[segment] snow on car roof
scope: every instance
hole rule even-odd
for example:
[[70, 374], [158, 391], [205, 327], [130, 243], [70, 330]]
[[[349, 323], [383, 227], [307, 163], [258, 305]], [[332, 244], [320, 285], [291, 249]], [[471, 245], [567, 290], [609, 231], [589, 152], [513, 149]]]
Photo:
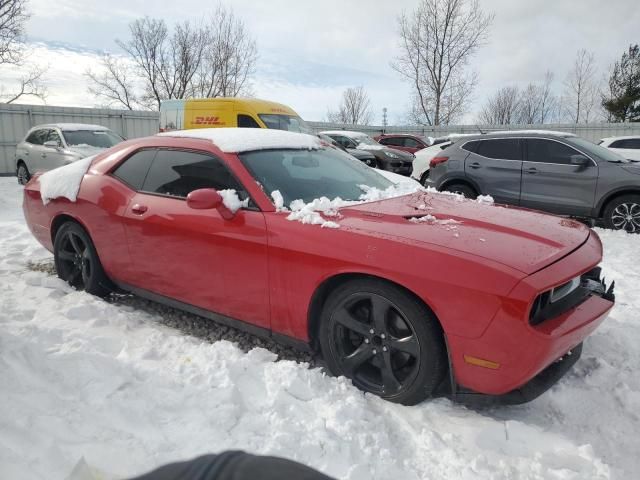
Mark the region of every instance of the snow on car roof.
[[50, 124], [46, 124], [38, 125], [34, 128], [52, 127], [58, 128], [64, 131], [72, 131], [83, 130], [94, 131], [109, 130], [109, 128], [99, 125], [90, 124], [70, 123], [52, 123]]
[[325, 131], [319, 132], [326, 135], [343, 135], [352, 138], [360, 137], [364, 136], [368, 136], [366, 133], [354, 131], [340, 130], [333, 130], [329, 131]]
[[323, 147], [321, 141], [317, 136], [281, 130], [252, 128], [208, 128], [204, 129], [198, 129], [164, 132], [156, 135], [161, 136], [191, 138], [209, 140], [221, 150], [226, 153], [235, 153], [248, 151], [272, 149], [318, 149]]
[[605, 137], [599, 140], [604, 141], [617, 140], [632, 139], [636, 139], [640, 138], [640, 135], [630, 135], [626, 136], [619, 136]]

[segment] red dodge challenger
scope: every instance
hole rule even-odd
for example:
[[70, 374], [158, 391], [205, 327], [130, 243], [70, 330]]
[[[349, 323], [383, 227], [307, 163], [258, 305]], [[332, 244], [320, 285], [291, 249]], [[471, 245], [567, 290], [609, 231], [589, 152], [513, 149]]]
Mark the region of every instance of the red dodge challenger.
[[573, 220], [420, 190], [393, 198], [394, 185], [371, 168], [307, 135], [263, 129], [205, 129], [169, 133], [122, 143], [97, 156], [35, 177], [24, 189], [24, 215], [34, 236], [54, 254], [58, 275], [77, 288], [102, 297], [117, 288], [295, 346], [320, 352], [332, 374], [348, 376], [358, 388], [395, 402], [412, 405], [432, 395], [448, 394], [456, 399], [520, 404], [538, 396], [560, 378], [579, 358], [584, 340], [603, 320], [613, 306], [613, 288], [606, 288], [600, 274], [601, 242], [592, 230]]

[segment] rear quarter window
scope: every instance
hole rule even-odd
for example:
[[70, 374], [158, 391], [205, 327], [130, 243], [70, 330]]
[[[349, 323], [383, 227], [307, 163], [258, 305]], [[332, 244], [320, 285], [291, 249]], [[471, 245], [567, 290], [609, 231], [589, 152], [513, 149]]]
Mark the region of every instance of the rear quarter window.
[[146, 176], [150, 166], [157, 152], [155, 149], [147, 149], [136, 152], [129, 157], [112, 172], [112, 175], [118, 178], [135, 190], [141, 190]]
[[520, 144], [519, 139], [490, 139], [479, 141], [479, 145], [477, 147], [476, 153], [485, 157], [493, 159], [514, 160], [522, 160]]

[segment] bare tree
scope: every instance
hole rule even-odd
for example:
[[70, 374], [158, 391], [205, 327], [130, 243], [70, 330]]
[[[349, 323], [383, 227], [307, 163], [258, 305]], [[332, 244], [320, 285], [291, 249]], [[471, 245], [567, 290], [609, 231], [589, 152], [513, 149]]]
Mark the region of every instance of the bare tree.
[[[135, 21], [130, 24], [130, 38], [125, 41], [117, 40], [118, 45], [125, 51], [134, 67], [130, 73], [121, 62], [103, 62], [103, 74], [87, 73], [91, 82], [90, 90], [101, 92], [101, 97], [129, 108], [134, 104], [148, 105], [158, 109], [162, 100], [177, 98], [234, 96], [250, 91], [249, 78], [254, 71], [257, 58], [257, 47], [244, 24], [230, 9], [219, 6], [207, 21], [194, 23], [189, 21], [176, 25], [171, 32], [164, 21], [147, 17]], [[142, 84], [142, 93], [133, 86], [138, 83]]]
[[105, 100], [104, 104], [109, 107], [124, 107], [125, 109], [132, 110], [142, 106], [135, 92], [135, 81], [134, 74], [131, 67], [126, 59], [115, 57], [107, 54], [102, 57], [101, 62], [101, 67], [99, 71], [88, 69], [85, 74], [90, 82], [88, 91], [97, 98]]
[[233, 97], [244, 93], [248, 93], [249, 85], [248, 79], [254, 72], [257, 55], [257, 49], [256, 44], [243, 23], [232, 11], [219, 6], [206, 25], [207, 36], [200, 68], [196, 74], [194, 84], [194, 96], [209, 98], [221, 96], [226, 97]]
[[594, 57], [593, 53], [589, 52], [585, 49], [581, 49], [577, 53], [574, 64], [565, 81], [565, 95], [563, 100], [565, 109], [567, 114], [574, 123], [588, 122], [593, 109], [597, 101], [597, 97], [598, 91], [595, 79], [596, 75], [596, 70]]
[[26, 0], [0, 0], [0, 64], [19, 64], [23, 55], [24, 24], [28, 21], [29, 15], [26, 10]]
[[478, 119], [479, 123], [489, 125], [507, 125], [517, 123], [520, 109], [520, 92], [516, 86], [500, 88], [493, 97], [489, 98], [487, 102], [481, 111]]
[[550, 120], [556, 101], [551, 89], [551, 85], [553, 80], [553, 74], [548, 70], [545, 75], [545, 80], [541, 83], [530, 83], [524, 88], [520, 94], [518, 116], [517, 122], [523, 124], [529, 124], [544, 123]]
[[392, 67], [411, 82], [422, 118], [422, 123], [429, 125], [437, 125], [450, 123], [466, 111], [471, 94], [477, 82], [477, 76], [473, 73], [466, 71], [469, 59], [484, 42], [493, 19], [493, 15], [487, 15], [480, 8], [477, 0], [421, 0], [419, 6], [410, 16], [403, 14], [399, 19], [402, 54], [392, 63]]
[[543, 124], [553, 120], [553, 112], [557, 109], [558, 100], [552, 89], [552, 85], [554, 78], [554, 74], [548, 70], [545, 74], [545, 78], [542, 84], [539, 88], [540, 102], [540, 123]]
[[9, 104], [14, 102], [24, 97], [30, 96], [38, 98], [46, 103], [48, 92], [46, 86], [43, 84], [42, 79], [47, 70], [47, 67], [34, 67], [20, 78], [18, 90], [7, 94], [0, 90], [0, 98], [3, 98], [2, 102]]
[[363, 86], [357, 86], [359, 87], [349, 88], [343, 92], [341, 103], [336, 111], [328, 111], [327, 116], [328, 120], [331, 122], [355, 125], [367, 125], [371, 122], [372, 116], [370, 109], [370, 100], [368, 95]]

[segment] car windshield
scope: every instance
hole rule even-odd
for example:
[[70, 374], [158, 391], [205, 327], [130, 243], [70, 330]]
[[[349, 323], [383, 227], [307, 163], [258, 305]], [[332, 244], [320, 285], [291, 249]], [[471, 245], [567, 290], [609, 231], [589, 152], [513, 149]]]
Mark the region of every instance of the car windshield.
[[381, 145], [377, 142], [372, 138], [366, 135], [358, 135], [360, 136], [351, 137], [357, 144], [376, 145]]
[[262, 120], [269, 129], [275, 129], [303, 133], [313, 134], [311, 128], [300, 117], [292, 115], [276, 114], [259, 114], [260, 119]]
[[393, 185], [391, 182], [366, 165], [341, 151], [329, 147], [317, 150], [270, 150], [246, 152], [239, 155], [242, 162], [269, 195], [276, 191], [280, 191], [287, 206], [294, 200], [302, 199], [306, 203], [323, 196], [333, 199], [339, 197], [344, 200], [358, 200], [363, 193], [363, 185], [383, 190]]
[[569, 141], [578, 147], [585, 150], [589, 153], [592, 153], [602, 159], [608, 162], [619, 163], [629, 163], [631, 162], [620, 155], [608, 149], [579, 137], [571, 137]]
[[106, 130], [90, 131], [92, 130], [75, 130], [73, 131], [62, 131], [63, 135], [68, 146], [89, 146], [101, 148], [109, 148], [123, 141], [123, 138], [113, 132]]

